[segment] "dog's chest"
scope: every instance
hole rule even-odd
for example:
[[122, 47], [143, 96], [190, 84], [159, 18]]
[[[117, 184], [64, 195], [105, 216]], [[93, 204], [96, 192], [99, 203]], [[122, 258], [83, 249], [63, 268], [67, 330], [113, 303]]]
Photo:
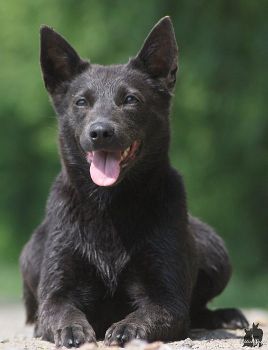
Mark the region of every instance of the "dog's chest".
[[98, 237], [95, 236], [94, 239], [86, 242], [83, 247], [83, 255], [88, 259], [89, 263], [95, 267], [97, 275], [101, 278], [103, 282], [111, 294], [113, 294], [117, 287], [119, 276], [122, 271], [126, 266], [130, 259], [130, 252], [126, 250], [121, 241], [119, 237], [112, 231], [108, 232], [105, 232], [105, 235], [100, 233]]

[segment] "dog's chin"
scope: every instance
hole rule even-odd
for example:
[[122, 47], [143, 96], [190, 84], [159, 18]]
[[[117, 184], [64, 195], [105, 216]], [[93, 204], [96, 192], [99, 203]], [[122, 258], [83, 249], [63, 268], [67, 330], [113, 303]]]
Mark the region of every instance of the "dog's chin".
[[106, 149], [101, 150], [97, 150], [87, 151], [86, 156], [87, 160], [90, 165], [90, 175], [92, 180], [96, 185], [106, 187], [113, 186], [120, 182], [122, 178], [122, 174], [131, 164], [135, 160], [140, 149], [141, 143], [139, 140], [135, 140], [130, 146], [123, 150], [117, 150], [117, 151]]

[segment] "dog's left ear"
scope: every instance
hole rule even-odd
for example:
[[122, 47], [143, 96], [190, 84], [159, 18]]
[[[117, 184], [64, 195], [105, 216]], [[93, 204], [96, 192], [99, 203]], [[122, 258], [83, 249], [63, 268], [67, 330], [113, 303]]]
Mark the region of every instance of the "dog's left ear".
[[132, 64], [137, 67], [144, 69], [154, 78], [161, 78], [165, 80], [167, 88], [171, 90], [174, 86], [176, 81], [176, 74], [178, 66], [178, 48], [172, 23], [170, 17], [167, 16], [161, 19], [153, 28], [146, 39], [140, 51], [134, 60], [132, 60]]

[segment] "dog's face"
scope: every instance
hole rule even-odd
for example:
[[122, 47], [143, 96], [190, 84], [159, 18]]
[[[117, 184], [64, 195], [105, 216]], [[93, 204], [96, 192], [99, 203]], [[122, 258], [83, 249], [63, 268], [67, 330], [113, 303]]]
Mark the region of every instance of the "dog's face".
[[110, 186], [116, 184], [139, 162], [146, 158], [150, 158], [149, 164], [159, 157], [162, 151], [167, 153], [169, 138], [169, 130], [168, 115], [171, 92], [176, 81], [177, 61], [177, 47], [172, 24], [169, 18], [165, 17], [153, 28], [137, 56], [124, 65], [103, 66], [92, 64], [81, 59], [72, 47], [58, 34], [48, 27], [42, 27], [41, 32], [41, 64], [46, 87], [51, 96], [59, 118], [60, 132], [65, 149], [72, 143], [72, 152], [86, 160], [93, 182], [100, 186]]

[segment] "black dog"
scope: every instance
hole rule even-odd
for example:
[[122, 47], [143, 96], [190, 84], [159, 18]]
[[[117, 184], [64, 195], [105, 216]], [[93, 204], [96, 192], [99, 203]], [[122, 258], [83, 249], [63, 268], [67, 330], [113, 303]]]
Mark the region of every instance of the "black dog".
[[21, 267], [24, 283], [24, 297], [27, 314], [27, 321], [35, 323], [35, 335], [60, 345], [72, 347], [104, 337], [107, 345], [117, 344], [122, 345], [134, 338], [142, 338], [151, 341], [158, 339], [166, 341], [185, 338], [190, 327], [215, 328], [219, 327], [244, 328], [249, 324], [241, 313], [234, 309], [210, 311], [206, 306], [207, 302], [223, 291], [230, 277], [231, 269], [227, 253], [222, 240], [206, 225], [188, 215], [184, 187], [181, 177], [170, 165], [168, 154], [170, 137], [169, 126], [169, 113], [171, 97], [176, 79], [178, 50], [170, 17], [165, 17], [154, 27], [137, 56], [124, 65], [101, 66], [82, 60], [75, 51], [59, 34], [47, 27], [41, 28], [41, 64], [46, 87], [52, 99], [58, 118], [62, 170], [55, 181], [49, 196], [45, 218], [23, 250], [21, 257]]

